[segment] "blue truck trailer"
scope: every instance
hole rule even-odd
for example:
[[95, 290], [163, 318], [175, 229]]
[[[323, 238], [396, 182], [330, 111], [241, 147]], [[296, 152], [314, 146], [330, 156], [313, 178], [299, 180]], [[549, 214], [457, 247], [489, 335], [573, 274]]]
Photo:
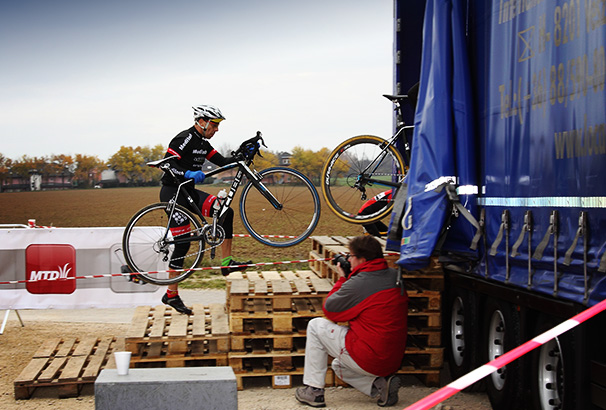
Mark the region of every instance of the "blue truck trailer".
[[[606, 2], [602, 0], [395, 0], [394, 17], [394, 93], [405, 94], [409, 87], [419, 81], [418, 105], [407, 121], [414, 123], [410, 169], [405, 188], [397, 192], [387, 248], [400, 251], [399, 265], [406, 270], [420, 269], [436, 254], [442, 263], [446, 278], [442, 310], [445, 352], [452, 378], [459, 377], [606, 298]], [[602, 313], [502, 368], [470, 388], [486, 390], [494, 409], [606, 409], [606, 314]]]

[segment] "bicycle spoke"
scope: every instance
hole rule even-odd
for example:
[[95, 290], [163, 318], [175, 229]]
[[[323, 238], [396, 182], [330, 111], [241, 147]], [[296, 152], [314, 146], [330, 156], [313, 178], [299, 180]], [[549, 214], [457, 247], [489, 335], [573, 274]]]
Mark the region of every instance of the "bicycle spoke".
[[[245, 226], [251, 235], [264, 244], [281, 247], [293, 245], [300, 242], [309, 236], [315, 227], [319, 219], [319, 198], [315, 189], [309, 180], [296, 171], [291, 169], [277, 167], [259, 172], [262, 177], [262, 183], [282, 205], [282, 209], [278, 210], [272, 206], [261, 192], [254, 188], [252, 184], [247, 185], [242, 193], [241, 206], [241, 215]], [[280, 238], [274, 236], [293, 236], [296, 238]]]
[[377, 195], [390, 190], [401, 183], [405, 175], [406, 169], [400, 154], [393, 145], [387, 145], [383, 139], [372, 136], [359, 136], [344, 142], [332, 152], [324, 168], [324, 176], [322, 182], [322, 190], [329, 206], [337, 215], [348, 222], [357, 223], [373, 222], [388, 215], [394, 204], [386, 200], [383, 207], [367, 215], [359, 214], [366, 202]]

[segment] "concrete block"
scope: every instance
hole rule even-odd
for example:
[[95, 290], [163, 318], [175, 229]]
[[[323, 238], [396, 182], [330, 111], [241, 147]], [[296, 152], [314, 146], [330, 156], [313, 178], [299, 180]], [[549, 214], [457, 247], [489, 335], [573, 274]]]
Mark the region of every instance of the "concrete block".
[[231, 367], [198, 367], [129, 369], [129, 375], [119, 376], [115, 369], [106, 369], [102, 370], [95, 382], [95, 410], [164, 410], [215, 410], [225, 410], [232, 409], [237, 410], [237, 387], [235, 375]]

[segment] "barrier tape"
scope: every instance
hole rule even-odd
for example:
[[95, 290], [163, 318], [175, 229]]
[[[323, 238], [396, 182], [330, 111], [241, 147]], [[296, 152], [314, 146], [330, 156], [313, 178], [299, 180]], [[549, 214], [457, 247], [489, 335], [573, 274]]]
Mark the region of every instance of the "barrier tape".
[[451, 383], [428, 396], [405, 408], [404, 410], [426, 410], [438, 404], [509, 363], [536, 348], [544, 344], [587, 320], [606, 309], [606, 300], [604, 300], [549, 330], [499, 357], [461, 377]]
[[[44, 281], [60, 281], [80, 279], [88, 279], [127, 276], [144, 274], [176, 273], [186, 271], [220, 270], [223, 266], [217, 266], [215, 267], [204, 267], [189, 269], [154, 271], [144, 272], [122, 273], [115, 273], [81, 276], [62, 278], [31, 280], [1, 281], [0, 285], [9, 285], [27, 283], [32, 283]], [[305, 260], [283, 261], [249, 264], [233, 265], [229, 267], [232, 268], [265, 266], [302, 263], [326, 261], [332, 260], [335, 258], [323, 258], [321, 259], [309, 259]]]

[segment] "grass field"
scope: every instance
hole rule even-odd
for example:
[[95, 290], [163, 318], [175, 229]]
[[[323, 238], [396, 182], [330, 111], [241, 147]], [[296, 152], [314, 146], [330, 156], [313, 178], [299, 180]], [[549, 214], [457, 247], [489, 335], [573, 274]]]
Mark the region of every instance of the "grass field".
[[[136, 211], [145, 206], [158, 201], [160, 187], [147, 187], [143, 188], [126, 188], [6, 193], [0, 194], [0, 224], [27, 224], [28, 219], [35, 219], [37, 224], [41, 226], [68, 227], [124, 227]], [[237, 260], [251, 259], [254, 263], [308, 259], [311, 246], [310, 238], [300, 244], [286, 248], [274, 248], [261, 244], [250, 238], [234, 238], [233, 254]], [[322, 211], [319, 224], [312, 235], [333, 235], [350, 236], [362, 234], [362, 226], [345, 223], [332, 213], [325, 204], [320, 192]], [[239, 216], [239, 197], [236, 197], [232, 207], [235, 213], [234, 226], [234, 234], [247, 234]], [[189, 279], [182, 286], [198, 287], [200, 281], [206, 282], [214, 276], [205, 271], [196, 274], [197, 278]], [[203, 266], [218, 266], [218, 258], [211, 262], [205, 254]], [[298, 266], [282, 265], [282, 269], [308, 269], [307, 263]], [[201, 187], [213, 193], [221, 188], [215, 186]], [[276, 234], [289, 234], [286, 232], [279, 232]], [[219, 286], [223, 284], [221, 279]]]

